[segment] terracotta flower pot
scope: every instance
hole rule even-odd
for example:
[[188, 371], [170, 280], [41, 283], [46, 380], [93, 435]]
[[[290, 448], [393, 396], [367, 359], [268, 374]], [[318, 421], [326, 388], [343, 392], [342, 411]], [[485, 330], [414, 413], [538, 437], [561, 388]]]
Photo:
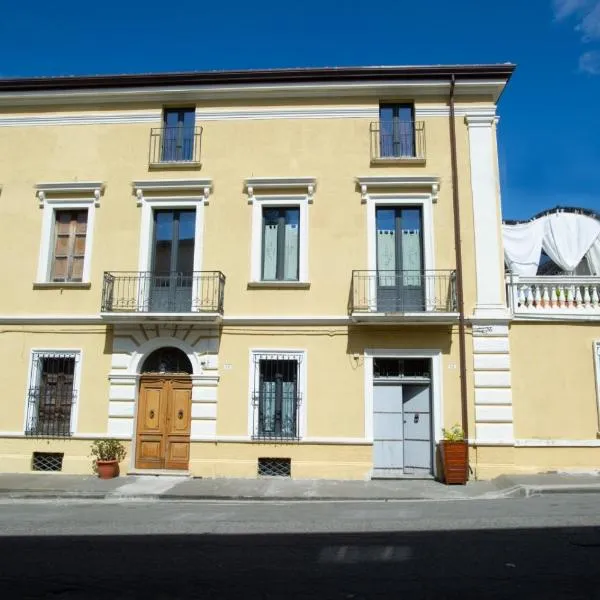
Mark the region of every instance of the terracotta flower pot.
[[96, 463], [98, 477], [102, 479], [108, 479], [116, 477], [119, 475], [119, 464], [117, 460], [105, 461], [97, 460]]
[[444, 440], [440, 442], [441, 455], [444, 475], [444, 480], [446, 484], [466, 484], [468, 477], [468, 446], [466, 441], [454, 441]]

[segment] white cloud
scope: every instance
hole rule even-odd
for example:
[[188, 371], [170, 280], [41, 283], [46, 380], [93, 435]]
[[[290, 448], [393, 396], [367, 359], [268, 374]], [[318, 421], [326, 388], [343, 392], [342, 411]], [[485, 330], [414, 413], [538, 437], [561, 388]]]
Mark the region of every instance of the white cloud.
[[590, 0], [553, 0], [553, 5], [555, 17], [556, 20], [562, 20], [576, 13], [580, 12], [590, 4]]
[[579, 71], [594, 75], [600, 75], [600, 51], [588, 51], [581, 55], [579, 61]]
[[584, 37], [584, 41], [588, 41], [600, 38], [600, 0], [595, 5], [583, 18], [577, 28], [577, 30], [581, 31]]

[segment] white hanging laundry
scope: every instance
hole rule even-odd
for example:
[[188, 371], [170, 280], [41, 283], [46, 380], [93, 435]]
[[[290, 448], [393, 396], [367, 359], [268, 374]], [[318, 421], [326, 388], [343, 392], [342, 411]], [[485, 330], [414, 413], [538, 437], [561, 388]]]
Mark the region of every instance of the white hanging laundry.
[[591, 274], [592, 275], [600, 276], [600, 235], [596, 240], [591, 246], [586, 255]]
[[561, 212], [546, 216], [542, 246], [547, 255], [562, 269], [569, 272], [574, 271], [600, 234], [600, 221], [585, 215], [572, 213]]
[[505, 260], [511, 272], [526, 277], [536, 276], [537, 271], [540, 260], [544, 231], [544, 217], [529, 222], [502, 226], [504, 247], [504, 252]]

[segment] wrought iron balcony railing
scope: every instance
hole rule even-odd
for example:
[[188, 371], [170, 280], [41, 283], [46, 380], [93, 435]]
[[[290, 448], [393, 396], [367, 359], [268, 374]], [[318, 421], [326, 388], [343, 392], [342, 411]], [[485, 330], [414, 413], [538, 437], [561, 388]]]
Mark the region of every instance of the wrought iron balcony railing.
[[151, 129], [150, 135], [149, 162], [154, 165], [163, 164], [182, 163], [199, 164], [201, 156], [201, 147], [202, 127], [162, 127]]
[[219, 271], [200, 271], [202, 272], [156, 274], [149, 272], [105, 272], [104, 276], [101, 311], [105, 313], [223, 313], [225, 275]]
[[371, 160], [375, 161], [398, 160], [402, 159], [425, 160], [426, 156], [425, 135], [425, 123], [421, 121], [407, 121], [396, 120], [388, 122], [382, 121], [371, 122], [370, 129]]
[[26, 435], [34, 437], [71, 437], [71, 415], [75, 399], [75, 392], [71, 389], [62, 390], [43, 385], [38, 387], [30, 388], [28, 393]]
[[252, 437], [254, 440], [273, 441], [293, 441], [299, 439], [299, 407], [301, 399], [300, 394], [296, 392], [292, 396], [284, 393], [280, 397], [275, 394], [254, 393], [252, 397], [254, 406], [254, 433]]
[[380, 270], [354, 270], [352, 276], [352, 286], [350, 308], [350, 313], [393, 313], [456, 312], [457, 308], [455, 280], [455, 270], [406, 270], [402, 271]]

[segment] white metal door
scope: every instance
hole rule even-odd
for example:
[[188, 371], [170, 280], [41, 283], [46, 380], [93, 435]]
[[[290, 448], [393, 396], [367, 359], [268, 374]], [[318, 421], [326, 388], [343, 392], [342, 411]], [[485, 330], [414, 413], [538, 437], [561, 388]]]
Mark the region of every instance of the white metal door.
[[393, 478], [403, 475], [403, 417], [402, 384], [381, 384], [374, 386], [373, 395], [373, 427], [374, 431], [373, 464], [373, 478]]
[[404, 474], [423, 475], [429, 475], [432, 471], [431, 409], [430, 390], [430, 385], [415, 385], [405, 384], [402, 391], [404, 424], [403, 430], [404, 446], [403, 460]]

